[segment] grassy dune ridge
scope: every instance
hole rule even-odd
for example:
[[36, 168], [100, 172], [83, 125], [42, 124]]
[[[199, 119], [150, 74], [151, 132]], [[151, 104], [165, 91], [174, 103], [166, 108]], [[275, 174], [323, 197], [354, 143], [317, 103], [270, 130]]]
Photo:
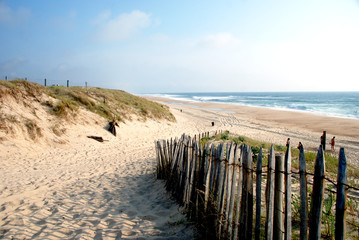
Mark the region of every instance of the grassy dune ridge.
[[[41, 137], [44, 129], [39, 116], [39, 108], [41, 108], [49, 118], [56, 119], [58, 123], [53, 126], [53, 131], [57, 136], [61, 135], [61, 131], [65, 129], [59, 130], [59, 122], [65, 123], [69, 120], [75, 120], [81, 109], [92, 112], [109, 121], [116, 120], [120, 122], [124, 122], [133, 120], [146, 121], [146, 119], [176, 121], [174, 117], [167, 106], [147, 100], [141, 97], [135, 96], [124, 91], [98, 88], [71, 87], [57, 86], [50, 86], [46, 87], [29, 81], [16, 79], [11, 81], [0, 80], [0, 131], [14, 134], [17, 126], [25, 130], [31, 139], [35, 139]], [[14, 108], [14, 104], [24, 106], [25, 112], [14, 112], [8, 109]], [[30, 111], [30, 115], [25, 113]]]
[[174, 117], [170, 112], [168, 107], [128, 93], [124, 91], [98, 88], [88, 88], [88, 93], [84, 87], [72, 87], [54, 86], [46, 87], [24, 80], [18, 80], [6, 81], [0, 80], [0, 100], [8, 95], [18, 99], [32, 97], [39, 102], [42, 94], [50, 96], [54, 101], [49, 100], [41, 103], [51, 108], [53, 114], [63, 117], [77, 113], [78, 107], [82, 107], [103, 117], [109, 120], [115, 119], [121, 121], [132, 120], [133, 116], [137, 116], [139, 120], [154, 119], [165, 119], [171, 121], [175, 121]]

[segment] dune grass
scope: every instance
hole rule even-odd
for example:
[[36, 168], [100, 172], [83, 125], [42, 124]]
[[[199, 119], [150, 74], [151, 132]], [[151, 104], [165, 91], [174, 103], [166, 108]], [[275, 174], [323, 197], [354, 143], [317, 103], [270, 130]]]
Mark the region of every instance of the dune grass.
[[[250, 146], [255, 160], [261, 147], [263, 150], [263, 166], [268, 165], [268, 156], [272, 143], [260, 141], [243, 136], [241, 136], [227, 132], [208, 138], [202, 138], [200, 143], [204, 144], [210, 141], [232, 141], [237, 144], [241, 144], [243, 143]], [[338, 150], [335, 154], [330, 151], [325, 151], [324, 155], [325, 159], [325, 163], [326, 175], [331, 178], [336, 178], [338, 170], [338, 157], [339, 155]], [[313, 151], [305, 151], [305, 156], [307, 171], [314, 173], [314, 167], [316, 159], [317, 152]], [[292, 168], [299, 170], [299, 151], [295, 146], [291, 146]], [[359, 178], [359, 169], [355, 168], [351, 163], [347, 163], [348, 179], [355, 179]], [[287, 147], [284, 145], [279, 145], [273, 144], [275, 151], [285, 153]]]
[[120, 90], [114, 90], [98, 88], [88, 88], [88, 92], [84, 87], [73, 87], [53, 86], [45, 87], [38, 84], [23, 80], [16, 79], [11, 81], [0, 80], [0, 96], [10, 95], [16, 99], [26, 98], [31, 97], [39, 101], [41, 95], [49, 95], [54, 100], [48, 100], [41, 103], [49, 108], [50, 113], [62, 118], [76, 114], [80, 108], [86, 109], [103, 117], [108, 120], [116, 120], [120, 121], [131, 120], [135, 116], [138, 120], [155, 119], [165, 119], [171, 121], [175, 121], [174, 117], [170, 112], [168, 107], [125, 92]]

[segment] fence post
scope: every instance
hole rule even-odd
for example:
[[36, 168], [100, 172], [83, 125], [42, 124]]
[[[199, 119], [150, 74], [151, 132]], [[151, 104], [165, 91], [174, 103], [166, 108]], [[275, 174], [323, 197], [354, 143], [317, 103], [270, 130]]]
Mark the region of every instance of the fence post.
[[243, 187], [241, 207], [241, 224], [240, 239], [252, 239], [253, 212], [253, 163], [251, 149], [249, 145], [245, 147], [244, 167], [243, 182]]
[[160, 179], [161, 166], [160, 161], [159, 149], [158, 145], [158, 141], [153, 142], [155, 143], [156, 158], [157, 160], [157, 179]]
[[274, 146], [272, 145], [270, 150], [270, 154], [268, 160], [268, 169], [267, 180], [266, 199], [267, 205], [266, 234], [266, 239], [268, 240], [272, 240], [273, 238], [273, 226], [274, 206], [274, 173], [275, 159]]
[[[231, 144], [229, 152], [228, 164], [229, 164], [228, 168], [227, 187], [227, 198], [226, 203], [225, 222], [225, 231], [228, 239], [229, 238], [231, 237], [231, 233], [229, 230], [229, 224], [231, 224], [233, 215], [229, 214], [232, 212], [233, 214], [233, 207], [234, 203], [233, 199], [234, 199], [232, 186], [234, 188], [233, 184], [234, 168], [235, 170], [234, 164], [235, 160], [234, 157], [235, 145]], [[232, 206], [232, 202], [233, 200], [233, 204]]]
[[256, 180], [256, 213], [255, 232], [255, 240], [259, 240], [260, 239], [260, 235], [261, 215], [261, 191], [262, 171], [262, 149], [261, 147], [258, 155], [257, 164], [256, 175], [257, 173]]
[[322, 212], [325, 183], [325, 160], [322, 146], [320, 146], [318, 150], [317, 156], [315, 164], [314, 174], [313, 187], [311, 206], [311, 216], [309, 234], [309, 239], [312, 240], [316, 239], [320, 239], [321, 218]]
[[67, 87], [69, 87], [69, 80], [67, 80]]
[[189, 189], [190, 177], [192, 160], [191, 158], [193, 149], [192, 148], [192, 142], [190, 138], [189, 139], [186, 147], [187, 151], [185, 164], [186, 168], [186, 170], [184, 176], [184, 188], [183, 201], [188, 208], [189, 200], [188, 196], [189, 194]]
[[158, 146], [159, 150], [159, 161], [160, 165], [159, 166], [159, 178], [162, 179], [164, 178], [164, 163], [165, 159], [164, 150], [161, 145], [161, 141], [157, 141]]
[[291, 213], [291, 185], [291, 146], [289, 142], [287, 149], [285, 157], [285, 184], [286, 182], [285, 191], [285, 221], [284, 225], [285, 229], [285, 239], [287, 240], [291, 240], [291, 235], [292, 230], [291, 221], [292, 220]]
[[[221, 150], [220, 161], [220, 170], [218, 192], [217, 198], [217, 202], [218, 220], [219, 224], [218, 233], [220, 237], [222, 229], [223, 221], [222, 223], [223, 217], [223, 205], [225, 193], [226, 189], [225, 188], [226, 176], [227, 164], [224, 159], [225, 159], [224, 152], [224, 148], [225, 150], [224, 144], [223, 145]], [[228, 151], [228, 147], [226, 150], [227, 151]]]
[[240, 151], [240, 150], [237, 144], [234, 149], [233, 164], [233, 175], [232, 179], [231, 196], [231, 200], [229, 210], [229, 216], [228, 223], [229, 221], [228, 234], [228, 238], [231, 239], [232, 239], [233, 235], [233, 231], [234, 225], [233, 216], [235, 209], [234, 210], [235, 205], [235, 201], [238, 187], [236, 186], [238, 174], [237, 175], [238, 171], [237, 171], [239, 163], [238, 158]]
[[280, 240], [284, 239], [284, 233], [283, 212], [283, 203], [284, 181], [284, 156], [282, 155], [276, 155], [275, 158], [275, 194], [274, 199], [275, 197], [274, 208], [274, 220], [273, 235], [273, 239], [277, 239]]
[[214, 200], [216, 188], [216, 183], [218, 164], [217, 151], [218, 147], [216, 148], [214, 144], [215, 143], [212, 143], [211, 150], [211, 154], [210, 158], [212, 162], [212, 166], [210, 170], [211, 171], [210, 176], [210, 189], [213, 202]]
[[307, 222], [308, 212], [307, 189], [306, 167], [305, 156], [303, 146], [299, 147], [300, 152], [299, 156], [300, 172], [299, 170], [300, 176], [300, 240], [307, 240], [308, 220]]
[[194, 191], [195, 193], [195, 184], [197, 176], [197, 172], [198, 168], [197, 164], [198, 158], [197, 160], [198, 154], [198, 146], [196, 141], [193, 141], [193, 143], [191, 143], [192, 151], [192, 153], [190, 157], [191, 159], [191, 166], [190, 170], [191, 170], [189, 183], [188, 190], [188, 199], [187, 201], [189, 205], [191, 209], [189, 209], [189, 214], [192, 214], [192, 219], [195, 214], [194, 203], [195, 205], [195, 199], [194, 201], [195, 196]]
[[207, 208], [210, 191], [212, 190], [211, 187], [210, 183], [211, 175], [212, 171], [210, 170], [214, 167], [212, 165], [214, 164], [212, 158], [213, 157], [209, 155], [210, 153], [210, 149], [212, 153], [212, 151], [214, 146], [212, 144], [211, 150], [208, 142], [206, 149], [206, 168], [205, 179], [206, 177], [205, 184], [205, 195], [204, 212], [208, 211], [207, 210]]
[[173, 191], [175, 184], [175, 180], [177, 176], [176, 172], [177, 170], [179, 159], [180, 153], [181, 141], [176, 138], [174, 141], [173, 148], [174, 148], [172, 158], [172, 160], [169, 172], [169, 180], [166, 185], [166, 188], [168, 191], [171, 190]]
[[169, 159], [168, 154], [168, 149], [166, 144], [166, 140], [164, 140], [162, 141], [163, 145], [164, 159], [162, 161], [163, 174], [164, 178], [166, 178], [167, 172], [167, 167]]
[[337, 184], [337, 192], [336, 211], [335, 232], [335, 239], [337, 240], [341, 240], [345, 239], [345, 232], [346, 234], [345, 227], [345, 223], [346, 205], [347, 187], [346, 189], [347, 177], [347, 168], [346, 159], [345, 155], [344, 148], [340, 148], [339, 159], [338, 169]]
[[244, 146], [243, 144], [240, 148], [240, 156], [236, 173], [238, 175], [237, 182], [238, 180], [237, 185], [236, 208], [236, 215], [234, 231], [233, 237], [234, 239], [238, 239], [239, 228], [240, 212], [241, 201], [243, 177], [243, 170], [242, 172], [244, 153]]
[[176, 179], [174, 179], [174, 186], [173, 191], [175, 191], [175, 196], [179, 199], [181, 194], [180, 192], [181, 190], [183, 170], [184, 166], [185, 158], [185, 146], [184, 141], [186, 140], [182, 138], [180, 141], [179, 146], [179, 151], [178, 162], [176, 168]]
[[47, 84], [47, 79], [45, 77], [44, 81], [44, 85], [46, 88]]

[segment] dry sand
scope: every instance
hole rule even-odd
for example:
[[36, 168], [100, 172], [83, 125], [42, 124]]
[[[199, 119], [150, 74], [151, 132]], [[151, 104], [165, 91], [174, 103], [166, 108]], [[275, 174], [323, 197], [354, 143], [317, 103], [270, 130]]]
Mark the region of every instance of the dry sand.
[[[348, 161], [357, 164], [359, 149], [359, 120], [352, 120], [322, 117], [309, 114], [286, 112], [221, 104], [187, 103], [194, 106], [189, 106], [166, 99], [152, 99], [169, 105], [177, 120], [176, 124], [162, 121], [133, 122], [121, 123], [116, 138], [90, 119], [85, 127], [78, 123], [67, 126], [68, 130], [62, 137], [66, 143], [49, 146], [47, 143], [35, 143], [19, 139], [0, 142], [0, 238], [9, 239], [13, 238], [24, 239], [185, 239], [194, 239], [195, 233], [193, 227], [183, 224], [185, 218], [179, 211], [178, 206], [165, 191], [163, 182], [155, 180], [154, 170], [156, 162], [155, 157], [154, 141], [158, 139], [166, 139], [179, 136], [183, 133], [192, 135], [208, 131], [225, 130], [245, 136], [284, 145], [288, 136], [295, 143], [301, 141], [306, 148], [317, 148], [322, 130], [326, 130], [329, 138], [335, 134], [338, 146], [345, 146]], [[86, 137], [90, 135], [101, 136], [108, 141], [101, 143]], [[95, 115], [88, 118], [96, 119]], [[210, 125], [215, 121], [215, 126]]]

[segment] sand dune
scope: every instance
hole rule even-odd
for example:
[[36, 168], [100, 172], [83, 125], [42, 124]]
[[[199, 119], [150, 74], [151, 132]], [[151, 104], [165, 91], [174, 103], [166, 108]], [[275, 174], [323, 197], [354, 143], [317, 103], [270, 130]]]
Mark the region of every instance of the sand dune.
[[[209, 105], [202, 105], [195, 107], [173, 104], [168, 104], [177, 120], [175, 123], [164, 121], [131, 122], [121, 123], [116, 138], [103, 128], [107, 122], [94, 118], [93, 114], [83, 118], [87, 120], [86, 127], [78, 123], [68, 124], [66, 133], [62, 137], [64, 144], [48, 145], [19, 139], [2, 141], [0, 145], [1, 154], [0, 181], [0, 238], [9, 239], [13, 237], [21, 239], [177, 239], [193, 239], [196, 233], [193, 227], [185, 224], [185, 217], [181, 214], [177, 205], [166, 192], [161, 181], [157, 181], [154, 174], [156, 166], [154, 140], [180, 136], [184, 133], [192, 135], [208, 131], [226, 130], [246, 136], [279, 144], [284, 144], [287, 137], [291, 137], [293, 142], [301, 141], [308, 148], [316, 148], [319, 144], [320, 132], [283, 120], [263, 119], [255, 114], [249, 114], [245, 108], [236, 107], [212, 106], [236, 113], [208, 109]], [[339, 146], [343, 146], [347, 149], [348, 160], [354, 163], [358, 162], [359, 142], [357, 137], [336, 134]], [[90, 135], [100, 136], [109, 141], [101, 143], [86, 137]], [[328, 135], [332, 134], [329, 127], [328, 131]], [[156, 101], [167, 101], [161, 98]], [[312, 117], [307, 117], [309, 123]], [[215, 126], [210, 125], [215, 121]]]
[[[165, 191], [161, 181], [157, 181], [154, 174], [155, 162], [154, 140], [158, 137], [165, 137], [178, 134], [173, 131], [174, 124], [151, 121], [145, 123], [141, 122], [130, 122], [126, 124], [120, 124], [119, 136], [115, 137], [99, 126], [93, 125], [89, 127], [71, 126], [67, 131], [66, 137], [68, 143], [58, 147], [47, 148], [42, 145], [34, 147], [32, 152], [26, 142], [24, 148], [13, 146], [9, 143], [2, 143], [7, 146], [6, 154], [2, 148], [0, 175], [0, 216], [2, 220], [0, 236], [6, 239], [13, 237], [17, 238], [36, 239], [120, 239], [124, 238], [163, 239], [171, 238], [176, 239], [192, 239], [194, 232], [192, 227], [184, 225], [185, 220], [177, 205]], [[101, 136], [108, 141], [101, 143], [86, 137], [90, 135]], [[158, 129], [163, 129], [159, 134]]]

